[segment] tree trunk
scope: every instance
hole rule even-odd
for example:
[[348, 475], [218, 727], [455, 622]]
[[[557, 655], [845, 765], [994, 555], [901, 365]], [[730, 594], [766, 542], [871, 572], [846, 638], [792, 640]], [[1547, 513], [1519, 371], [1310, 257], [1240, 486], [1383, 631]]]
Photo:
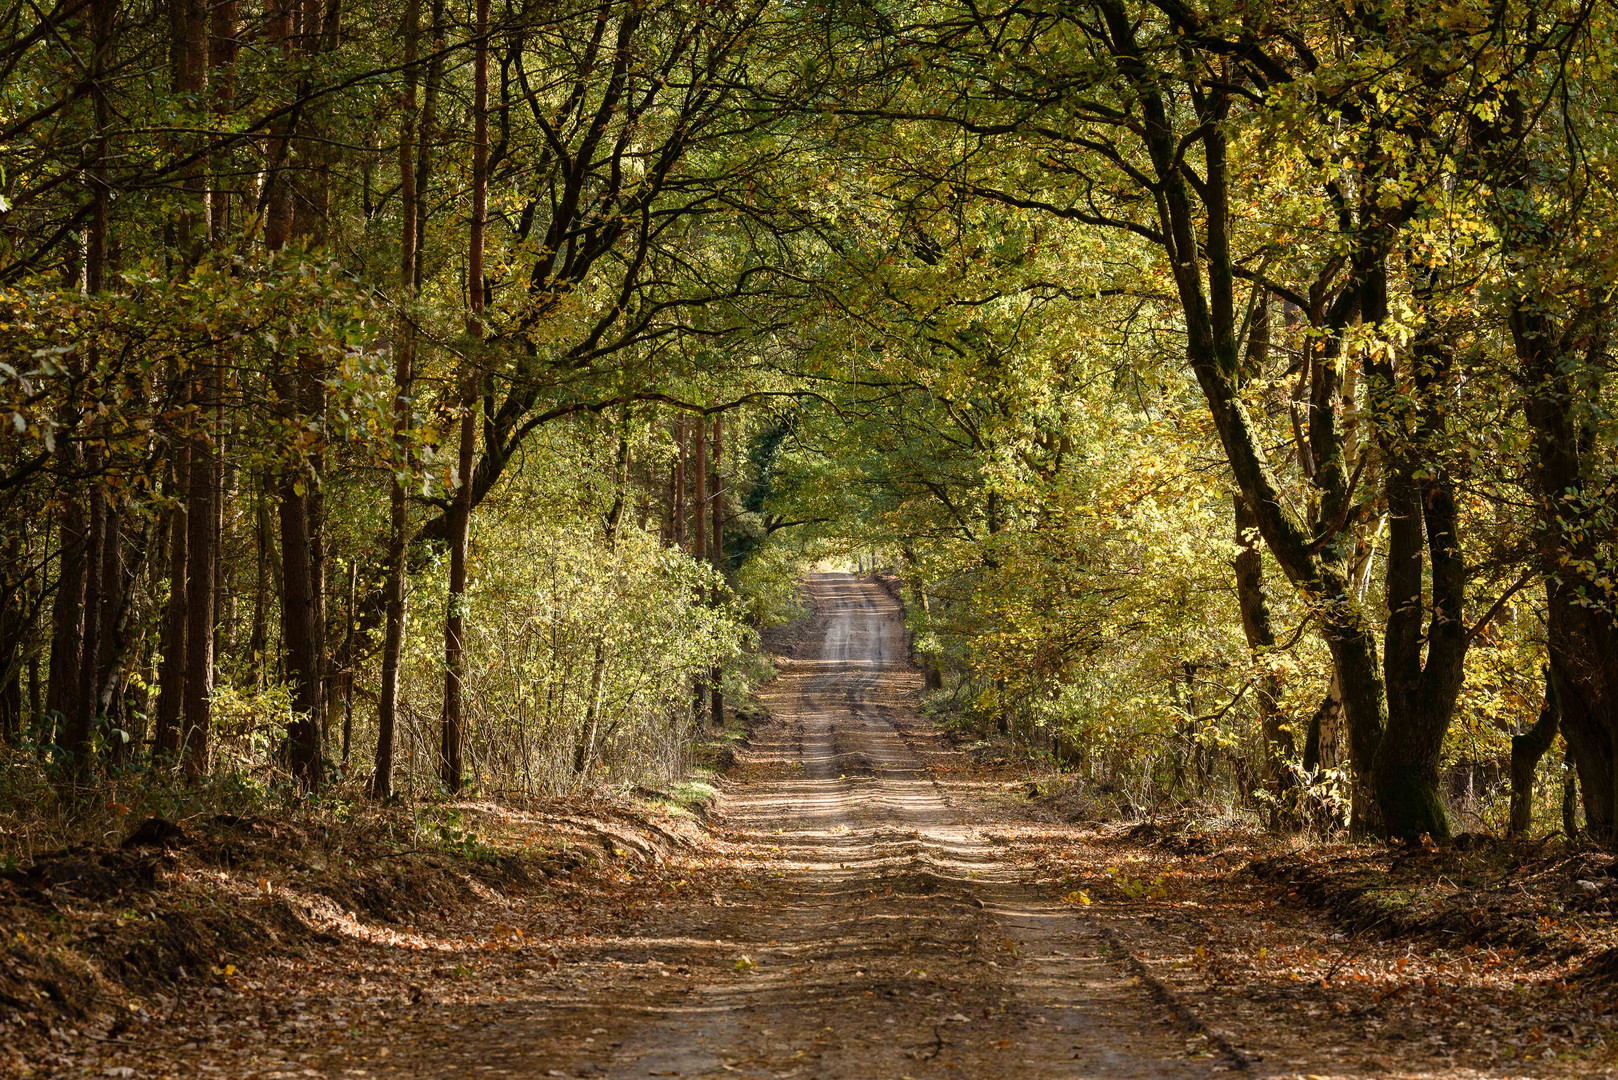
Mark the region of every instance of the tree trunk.
[[[706, 423], [699, 419], [694, 424], [693, 456], [691, 468], [693, 489], [692, 496], [692, 557], [700, 564], [707, 561], [708, 531], [706, 514], [708, 510], [707, 485], [708, 480]], [[693, 714], [698, 725], [703, 725], [707, 707], [708, 687], [706, 678], [700, 675], [694, 681]], [[706, 598], [699, 589], [697, 600], [701, 604]]]
[[[1530, 277], [1510, 296], [1509, 323], [1526, 399], [1524, 411], [1532, 434], [1531, 472], [1538, 522], [1538, 562], [1548, 581], [1547, 640], [1561, 729], [1583, 798], [1586, 831], [1605, 844], [1618, 846], [1618, 805], [1613, 787], [1618, 783], [1618, 616], [1590, 599], [1609, 593], [1598, 580], [1611, 531], [1610, 502], [1603, 494], [1611, 482], [1609, 454], [1594, 449], [1601, 445], [1595, 419], [1602, 414], [1603, 375], [1610, 367], [1610, 304], [1605, 291], [1588, 292], [1582, 301], [1579, 290], [1548, 291], [1544, 282]], [[1496, 170], [1495, 182], [1514, 197], [1493, 200], [1504, 252], [1526, 265], [1537, 265], [1546, 239], [1565, 235], [1572, 223], [1543, 220], [1531, 178], [1539, 163], [1527, 155], [1525, 134], [1534, 124], [1532, 112], [1514, 88], [1502, 96], [1498, 130], [1486, 144], [1484, 160]], [[1576, 810], [1570, 802], [1564, 809], [1570, 837]]]
[[[318, 720], [318, 663], [315, 653], [312, 594], [313, 584], [304, 478], [299, 472], [288, 471], [281, 481], [279, 509], [283, 573], [282, 623], [287, 655], [286, 677], [293, 687], [292, 707], [293, 715], [288, 728], [290, 769], [300, 786], [307, 790], [317, 790], [321, 781], [321, 747]], [[291, 375], [281, 379], [285, 391], [293, 393]]]
[[354, 663], [356, 630], [355, 605], [357, 601], [358, 569], [358, 559], [351, 559], [349, 563], [349, 579], [345, 609], [346, 628], [344, 646], [344, 656], [348, 658], [343, 671], [343, 702], [344, 710], [341, 751], [342, 768], [345, 778], [349, 767], [352, 736], [353, 702], [355, 679]]
[[[289, 115], [273, 123], [266, 149], [264, 242], [267, 250], [273, 253], [283, 249], [291, 234], [294, 213], [290, 174], [290, 158], [295, 115]], [[268, 43], [286, 58], [292, 55], [294, 47], [294, 7], [298, 0], [266, 0], [266, 36]]]
[[216, 532], [218, 464], [215, 457], [216, 444], [205, 429], [215, 408], [213, 364], [198, 371], [194, 386], [198, 430], [191, 440], [187, 505], [186, 604], [186, 669], [184, 679], [184, 725], [181, 753], [186, 776], [194, 780], [206, 772], [211, 730], [211, 696], [213, 689], [215, 591], [218, 536]]
[[[448, 792], [459, 792], [463, 781], [464, 615], [478, 397], [475, 372], [463, 374], [465, 384], [458, 459], [458, 487], [452, 506], [449, 596], [445, 627], [446, 670], [441, 750], [441, 778]], [[467, 284], [470, 311], [467, 326], [469, 337], [482, 339], [485, 297], [484, 250], [487, 203], [488, 108], [488, 44], [489, 0], [476, 0], [474, 67], [474, 137], [472, 179], [473, 208], [470, 229]]]
[[390, 485], [390, 527], [385, 569], [386, 608], [378, 710], [378, 738], [370, 787], [373, 798], [385, 799], [391, 797], [399, 670], [406, 618], [404, 588], [408, 512], [403, 477], [408, 469], [408, 439], [414, 336], [408, 304], [415, 294], [417, 249], [417, 173], [412, 159], [416, 101], [416, 65], [419, 31], [419, 0], [409, 0], [404, 17], [405, 89], [399, 151], [401, 186], [401, 240], [400, 273], [401, 312], [395, 327], [394, 463]]
[[[239, 8], [239, 0], [211, 0], [208, 51], [211, 87], [215, 113], [219, 120], [219, 127], [222, 131], [231, 108], [234, 91], [234, 66], [237, 61]], [[209, 214], [211, 239], [216, 250], [223, 250], [227, 244], [230, 219], [229, 191], [225, 184], [225, 174], [229, 167], [228, 154], [215, 151], [212, 164], [214, 177], [209, 194]]]
[[[274, 541], [269, 512], [268, 484], [260, 483], [255, 494], [253, 511], [256, 560], [253, 606], [248, 647], [248, 655], [253, 666], [255, 687], [262, 689], [266, 682], [269, 610], [272, 591], [272, 570], [274, 563]], [[273, 590], [278, 595], [281, 589], [277, 584]]]
[[[65, 734], [62, 743], [75, 783], [88, 780], [92, 763], [91, 740], [97, 713], [96, 676], [101, 646], [101, 572], [104, 559], [106, 516], [105, 494], [97, 488], [91, 492], [89, 499], [89, 518], [83, 558], [84, 598], [79, 660], [76, 669], [77, 681], [70, 710], [66, 712]], [[93, 450], [88, 455], [89, 470], [96, 472], [100, 463], [99, 454]]]
[[45, 730], [47, 718], [42, 691], [42, 681], [40, 677], [40, 666], [38, 654], [34, 653], [28, 660], [30, 717], [36, 746], [43, 746], [46, 742]]
[[1526, 732], [1514, 735], [1511, 740], [1509, 833], [1514, 836], [1526, 835], [1532, 826], [1533, 778], [1540, 761], [1554, 742], [1559, 722], [1559, 717], [1551, 673], [1547, 666], [1544, 679], [1545, 687], [1544, 701], [1537, 720]]
[[674, 422], [674, 445], [675, 453], [672, 478], [673, 492], [671, 506], [672, 522], [671, 543], [682, 550], [687, 550], [687, 531], [686, 468], [688, 419], [681, 414]]
[[[723, 485], [721, 475], [721, 465], [723, 441], [721, 416], [716, 415], [713, 422], [712, 469], [713, 473], [711, 517], [712, 523], [712, 542], [711, 561], [716, 571], [723, 574]], [[724, 730], [724, 697], [721, 685], [722, 670], [716, 665], [710, 670], [710, 727], [716, 734]], [[719, 605], [721, 585], [716, 584], [713, 598], [715, 606]]]
[[[1265, 664], [1267, 651], [1274, 648], [1276, 641], [1264, 588], [1262, 555], [1258, 546], [1257, 520], [1239, 493], [1233, 499], [1236, 539], [1241, 549], [1234, 562], [1238, 602], [1246, 639], [1256, 662]], [[1294, 740], [1278, 707], [1280, 684], [1278, 676], [1267, 667], [1256, 678], [1256, 701], [1264, 747], [1266, 777], [1270, 796], [1274, 801], [1270, 816], [1271, 829], [1281, 827], [1285, 814], [1283, 807], [1295, 785], [1291, 763], [1296, 754]]]
[[98, 577], [98, 640], [93, 666], [91, 720], [104, 720], [110, 762], [120, 765], [125, 758], [125, 745], [117, 723], [119, 711], [116, 700], [125, 646], [123, 627], [127, 593], [131, 579], [128, 575], [122, 537], [121, 515], [116, 505], [109, 502], [105, 505], [100, 570]]
[[[1384, 465], [1389, 537], [1385, 571], [1387, 614], [1383, 638], [1383, 670], [1389, 720], [1372, 764], [1384, 828], [1392, 838], [1447, 837], [1451, 831], [1440, 793], [1440, 765], [1443, 745], [1461, 689], [1469, 635], [1463, 620], [1467, 573], [1461, 551], [1455, 484], [1441, 457], [1449, 436], [1445, 419], [1454, 387], [1454, 354], [1448, 343], [1449, 327], [1436, 317], [1422, 324], [1407, 364], [1412, 393], [1406, 391], [1387, 356], [1366, 359], [1367, 388], [1373, 408], [1380, 416], [1413, 420], [1413, 431], [1377, 424]], [[1360, 312], [1367, 323], [1383, 323], [1388, 317], [1386, 276], [1380, 262], [1367, 277]], [[1438, 274], [1430, 271], [1415, 289], [1414, 302], [1421, 310], [1432, 311]], [[1430, 611], [1424, 615], [1424, 584], [1430, 592]]]
[[168, 513], [169, 588], [162, 633], [162, 657], [159, 673], [159, 692], [153, 754], [172, 763], [178, 760], [187, 658], [187, 606], [186, 601], [188, 528], [184, 498], [189, 491], [189, 441], [175, 446], [169, 488], [175, 503]]
[[[70, 486], [63, 493], [58, 525], [58, 580], [52, 615], [52, 642], [44, 723], [39, 744], [42, 756], [49, 746], [58, 749], [69, 740], [68, 729], [76, 712], [80, 662], [83, 652], [87, 531], [83, 504]], [[72, 471], [72, 455], [71, 451], [63, 455], [63, 473]]]
[[1570, 748], [1564, 753], [1561, 813], [1564, 836], [1570, 840], [1576, 839], [1580, 832], [1578, 821], [1578, 775]]

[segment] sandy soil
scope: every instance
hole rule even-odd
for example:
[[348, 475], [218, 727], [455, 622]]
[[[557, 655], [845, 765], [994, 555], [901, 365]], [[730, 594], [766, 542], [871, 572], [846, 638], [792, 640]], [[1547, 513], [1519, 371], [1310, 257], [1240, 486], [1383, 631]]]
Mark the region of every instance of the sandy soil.
[[1578, 989], [1534, 979], [1532, 962], [1494, 953], [1440, 961], [1411, 944], [1352, 940], [1242, 870], [1243, 857], [1164, 849], [1038, 818], [1021, 792], [1026, 780], [970, 762], [915, 712], [921, 677], [909, 663], [897, 604], [874, 582], [826, 573], [808, 581], [816, 608], [762, 698], [769, 712], [728, 777], [718, 824], [688, 833], [659, 865], [626, 857], [585, 903], [578, 888], [546, 896], [495, 897], [470, 925], [464, 912], [400, 929], [354, 924], [315, 948], [170, 1005], [168, 1016], [106, 1036], [40, 1072], [65, 1076], [684, 1077], [823, 1078], [1181, 1078], [1233, 1073], [1291, 1077], [1559, 1077], [1611, 1075], [1606, 1013]]

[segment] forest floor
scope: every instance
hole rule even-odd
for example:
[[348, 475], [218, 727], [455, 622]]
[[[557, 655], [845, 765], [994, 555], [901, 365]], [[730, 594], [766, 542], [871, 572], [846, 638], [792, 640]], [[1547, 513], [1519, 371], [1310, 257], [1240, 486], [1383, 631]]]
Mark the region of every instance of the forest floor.
[[1611, 984], [1610, 858], [1587, 852], [1485, 843], [1462, 850], [1289, 846], [1253, 833], [1207, 834], [1190, 825], [1070, 823], [1017, 766], [962, 752], [914, 710], [921, 678], [908, 661], [896, 602], [872, 581], [820, 574], [809, 581], [816, 613], [798, 629], [715, 806], [698, 817], [661, 803], [465, 803], [456, 822], [407, 835], [381, 817], [334, 831], [225, 816], [137, 833], [130, 845], [41, 856], [0, 876], [0, 1075], [148, 1077], [650, 1077], [861, 1078], [1014, 1077], [1561, 1077], [1618, 1076], [1618, 1011]]

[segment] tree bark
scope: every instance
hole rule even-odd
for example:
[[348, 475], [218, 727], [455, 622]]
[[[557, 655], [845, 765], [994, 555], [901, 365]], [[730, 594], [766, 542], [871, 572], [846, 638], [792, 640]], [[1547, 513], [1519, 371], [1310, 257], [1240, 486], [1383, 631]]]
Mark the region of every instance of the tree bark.
[[1527, 835], [1532, 826], [1533, 778], [1540, 761], [1554, 742], [1559, 724], [1559, 714], [1550, 670], [1548, 665], [1544, 677], [1545, 687], [1543, 704], [1536, 722], [1525, 732], [1513, 735], [1511, 741], [1509, 834], [1515, 836]]
[[406, 618], [404, 587], [408, 512], [403, 477], [408, 469], [408, 441], [414, 336], [408, 305], [415, 294], [417, 249], [417, 173], [412, 158], [415, 138], [416, 66], [419, 31], [419, 0], [408, 0], [403, 22], [405, 77], [399, 149], [401, 192], [400, 314], [395, 327], [394, 456], [390, 488], [390, 526], [385, 568], [386, 608], [378, 709], [378, 735], [369, 793], [382, 800], [391, 797], [399, 671]]
[[[691, 467], [693, 488], [692, 497], [692, 557], [700, 564], [707, 561], [708, 529], [706, 516], [708, 509], [707, 484], [708, 476], [706, 423], [699, 419], [694, 424], [693, 458]], [[698, 725], [704, 724], [709, 687], [705, 677], [699, 674], [694, 683], [693, 714]], [[699, 589], [697, 601], [702, 603], [707, 599]]]
[[672, 528], [671, 543], [682, 550], [687, 550], [687, 529], [686, 468], [688, 420], [682, 415], [674, 420], [674, 444], [675, 454], [673, 467]]
[[1618, 625], [1611, 613], [1586, 601], [1603, 593], [1586, 568], [1600, 565], [1603, 500], [1586, 493], [1600, 488], [1603, 480], [1586, 474], [1596, 456], [1582, 451], [1594, 438], [1584, 420], [1578, 369], [1598, 370], [1605, 343], [1598, 336], [1579, 357], [1568, 341], [1574, 330], [1558, 334], [1534, 298], [1524, 298], [1513, 315], [1513, 330], [1529, 396], [1527, 415], [1534, 434], [1534, 484], [1538, 502], [1540, 563], [1547, 576], [1547, 639], [1562, 731], [1577, 772], [1587, 832], [1603, 843], [1616, 844], [1614, 784], [1618, 782], [1615, 742], [1618, 737]]
[[1564, 836], [1570, 840], [1576, 839], [1580, 832], [1578, 821], [1578, 774], [1570, 749], [1564, 753], [1561, 813]]
[[[1262, 557], [1258, 544], [1256, 519], [1238, 492], [1233, 501], [1236, 536], [1240, 549], [1234, 563], [1238, 602], [1246, 640], [1256, 662], [1264, 664], [1267, 651], [1274, 648], [1276, 641], [1264, 588]], [[1280, 692], [1279, 678], [1268, 667], [1256, 677], [1256, 702], [1264, 748], [1265, 768], [1270, 797], [1275, 801], [1270, 816], [1272, 828], [1279, 828], [1286, 816], [1283, 808], [1289, 794], [1295, 787], [1291, 763], [1296, 754], [1295, 741], [1278, 707]]]
[[[458, 487], [452, 506], [449, 596], [445, 627], [446, 670], [441, 751], [441, 779], [449, 792], [458, 792], [463, 784], [464, 702], [464, 615], [478, 398], [476, 372], [464, 372], [464, 391], [458, 459]], [[476, 0], [474, 61], [472, 202], [467, 282], [470, 312], [467, 324], [468, 335], [477, 341], [483, 337], [483, 316], [485, 300], [484, 249], [487, 212], [489, 0]]]
[[[283, 585], [282, 619], [287, 658], [286, 677], [293, 687], [292, 716], [288, 726], [290, 771], [302, 788], [315, 791], [321, 785], [321, 746], [318, 719], [319, 698], [318, 664], [315, 652], [312, 594], [313, 583], [304, 477], [300, 472], [289, 471], [282, 477], [279, 501], [279, 518], [282, 547]], [[292, 375], [283, 374], [282, 385], [288, 395], [296, 394]], [[282, 409], [293, 408], [284, 399]]]
[[187, 510], [185, 662], [182, 755], [185, 775], [194, 780], [206, 772], [211, 731], [211, 698], [213, 686], [216, 565], [218, 537], [216, 533], [218, 466], [215, 456], [215, 440], [205, 431], [214, 410], [214, 365], [210, 364], [198, 372], [193, 389], [198, 430], [191, 441]]
[[128, 588], [132, 580], [128, 568], [125, 551], [122, 533], [122, 516], [117, 505], [108, 500], [103, 507], [103, 531], [97, 593], [98, 629], [91, 687], [92, 706], [90, 712], [92, 723], [99, 721], [104, 724], [110, 763], [120, 764], [125, 760], [126, 752], [116, 697], [126, 644], [123, 628]]
[[[1445, 417], [1453, 387], [1453, 354], [1444, 341], [1449, 327], [1430, 319], [1418, 334], [1409, 365], [1414, 394], [1405, 397], [1391, 362], [1384, 357], [1367, 361], [1368, 388], [1376, 414], [1386, 419], [1376, 430], [1384, 462], [1389, 534], [1385, 584], [1388, 613], [1383, 637], [1383, 667], [1389, 723], [1374, 757], [1373, 772], [1383, 819], [1390, 835], [1409, 839], [1425, 834], [1438, 838], [1449, 836], [1449, 824], [1440, 794], [1440, 767], [1443, 745], [1461, 689], [1469, 635], [1462, 618], [1467, 576], [1458, 534], [1459, 520], [1454, 481], [1440, 459], [1447, 434]], [[1386, 280], [1378, 268], [1367, 284], [1379, 294], [1362, 302], [1362, 313], [1369, 322], [1386, 320]], [[1416, 289], [1416, 305], [1431, 310], [1433, 276]], [[1430, 612], [1424, 612], [1424, 583], [1430, 591]]]
[[[716, 571], [722, 574], [724, 570], [723, 543], [723, 484], [721, 476], [721, 465], [723, 441], [721, 416], [716, 415], [713, 422], [712, 468], [713, 472], [711, 517], [712, 523], [712, 542], [711, 561]], [[716, 665], [710, 670], [710, 727], [716, 734], [724, 729], [724, 697], [721, 684], [722, 670]], [[713, 599], [716, 608], [721, 599], [720, 592], [722, 586], [716, 583]]]
[[[62, 742], [74, 781], [79, 784], [88, 779], [92, 765], [91, 740], [97, 713], [96, 675], [101, 645], [101, 574], [104, 558], [106, 502], [104, 493], [98, 488], [90, 493], [88, 522], [83, 559], [84, 599], [80, 640], [80, 655], [76, 670], [77, 679], [70, 711], [66, 713], [65, 735]], [[90, 471], [95, 472], [100, 464], [100, 455], [93, 450], [87, 455]]]
[[172, 763], [177, 762], [181, 739], [180, 719], [184, 708], [184, 686], [187, 667], [187, 605], [186, 601], [188, 538], [185, 497], [189, 492], [189, 440], [175, 447], [170, 479], [170, 493], [175, 501], [168, 514], [169, 588], [162, 633], [162, 659], [159, 671], [159, 693], [154, 741], [154, 754]]
[[[1255, 663], [1266, 663], [1268, 651], [1274, 648], [1276, 640], [1264, 588], [1263, 565], [1257, 519], [1239, 491], [1233, 498], [1235, 537], [1240, 550], [1233, 563], [1239, 609], [1248, 646]], [[1270, 818], [1271, 828], [1279, 828], [1289, 815], [1284, 808], [1289, 794], [1295, 786], [1290, 763], [1296, 752], [1293, 737], [1279, 711], [1280, 680], [1267, 665], [1261, 673], [1255, 673], [1256, 691], [1255, 697], [1264, 749], [1265, 774], [1272, 803]], [[1270, 351], [1270, 296], [1260, 287], [1254, 294], [1246, 360], [1239, 377], [1243, 385], [1263, 372]]]

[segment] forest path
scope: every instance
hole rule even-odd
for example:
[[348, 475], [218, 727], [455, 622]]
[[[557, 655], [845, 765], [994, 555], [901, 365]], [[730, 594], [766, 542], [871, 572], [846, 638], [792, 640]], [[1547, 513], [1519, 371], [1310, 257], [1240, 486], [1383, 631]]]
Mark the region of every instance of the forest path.
[[[727, 775], [721, 815], [706, 828], [613, 803], [487, 804], [483, 812], [550, 828], [547, 855], [505, 894], [484, 887], [475, 904], [418, 902], [386, 918], [348, 912], [319, 936], [164, 989], [146, 1018], [95, 1034], [60, 1033], [57, 1051], [18, 1076], [439, 1079], [443, 1077], [732, 1077], [811, 1080], [1192, 1078], [1239, 1071], [1261, 1077], [1432, 1080], [1610, 1076], [1614, 1023], [1598, 996], [1537, 974], [1543, 957], [1350, 935], [1244, 869], [1251, 855], [1192, 831], [1067, 825], [1027, 798], [1027, 773], [957, 751], [915, 710], [922, 677], [909, 662], [898, 604], [873, 581], [827, 573], [808, 581], [815, 608], [763, 696], [769, 714]], [[288, 866], [237, 902], [269, 908], [270, 888], [299, 887]], [[228, 911], [229, 873], [195, 866]], [[553, 829], [565, 820], [589, 826], [559, 847]]]
[[[973, 809], [953, 806], [937, 777], [965, 763], [913, 710], [921, 676], [909, 662], [898, 604], [875, 583], [846, 574], [820, 574], [808, 580], [815, 613], [763, 697], [772, 719], [753, 733], [740, 780], [725, 802], [731, 841], [756, 864], [754, 877], [716, 905], [668, 905], [643, 932], [619, 938], [597, 958], [614, 967], [570, 996], [489, 1008], [444, 1046], [396, 1045], [387, 1073], [449, 1075], [452, 1062], [483, 1073], [554, 1076], [827, 1078], [926, 1077], [1200, 1077], [1227, 1065], [1215, 1057], [1190, 1058], [1185, 1036], [1139, 982], [1108, 957], [1108, 942], [1072, 908], [1030, 885], [969, 821]], [[626, 975], [650, 980], [626, 996], [614, 979]]]
[[1103, 956], [1108, 944], [1069, 908], [1033, 888], [952, 804], [936, 777], [960, 759], [912, 710], [921, 676], [909, 662], [898, 604], [875, 583], [846, 574], [820, 574], [808, 580], [815, 615], [763, 698], [772, 719], [754, 733], [747, 757], [755, 779], [728, 799], [727, 812], [740, 840], [767, 857], [777, 877], [716, 924], [716, 932], [757, 965], [748, 979], [698, 987], [678, 1009], [627, 1032], [605, 1070], [608, 1076], [899, 1077], [903, 1076], [1094, 1077], [1207, 1076], [1211, 1062], [1186, 1060], [1185, 1043], [1139, 985]]

